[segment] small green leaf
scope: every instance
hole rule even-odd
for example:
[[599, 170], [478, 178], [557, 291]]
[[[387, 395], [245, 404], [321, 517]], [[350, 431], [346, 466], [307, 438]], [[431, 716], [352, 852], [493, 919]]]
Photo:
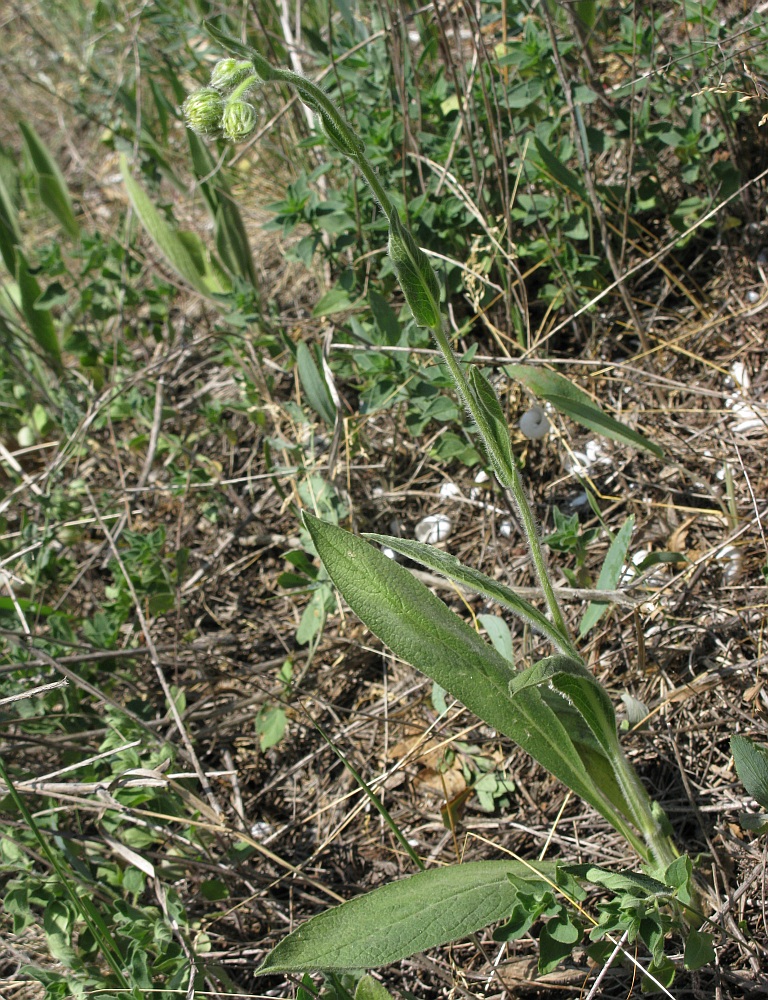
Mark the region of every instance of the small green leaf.
[[508, 471], [514, 463], [508, 426], [495, 391], [490, 383], [475, 365], [471, 367], [469, 381], [476, 404], [485, 418], [489, 435], [493, 444], [493, 449], [489, 449], [489, 458], [501, 474], [501, 478], [506, 480], [509, 475]]
[[336, 287], [329, 290], [320, 300], [313, 309], [313, 316], [317, 316], [321, 317], [352, 309], [356, 307], [356, 303], [350, 299], [348, 291], [341, 287]]
[[286, 713], [282, 706], [276, 705], [269, 707], [265, 706], [259, 713], [256, 719], [255, 725], [259, 740], [261, 750], [265, 751], [280, 742], [285, 733], [287, 722]]
[[495, 649], [506, 659], [514, 664], [514, 654], [512, 636], [509, 627], [503, 619], [495, 615], [489, 614], [479, 614], [478, 619], [488, 635]]
[[543, 928], [539, 937], [539, 951], [538, 970], [541, 975], [549, 974], [566, 958], [570, 955], [574, 947], [581, 937], [581, 930], [564, 916], [551, 918]]
[[396, 273], [407, 302], [418, 325], [435, 329], [440, 323], [440, 289], [436, 274], [427, 256], [415, 242], [411, 234], [402, 224], [397, 216], [393, 215], [390, 220], [389, 243], [389, 253]]
[[276, 946], [257, 970], [257, 975], [282, 972], [339, 971], [376, 968], [450, 941], [462, 938], [508, 915], [514, 906], [518, 890], [507, 878], [508, 872], [524, 877], [531, 875], [531, 868], [552, 877], [555, 871], [555, 863], [541, 862], [528, 866], [521, 862], [492, 861], [467, 863], [426, 871], [386, 885], [319, 914], [307, 921]]
[[753, 797], [763, 809], [768, 809], [768, 747], [759, 745], [752, 740], [740, 735], [734, 735], [729, 742], [737, 773], [749, 795]]
[[693, 872], [691, 860], [686, 854], [677, 859], [668, 866], [664, 875], [664, 882], [676, 890], [677, 897], [685, 906], [692, 901], [692, 876]]
[[[634, 527], [634, 516], [630, 515], [614, 538], [606, 555], [596, 586], [596, 590], [614, 590], [619, 582], [625, 562], [632, 532]], [[606, 602], [593, 601], [588, 606], [582, 618], [579, 628], [579, 633], [583, 638], [599, 620], [610, 605]]]
[[656, 982], [660, 983], [664, 987], [668, 989], [673, 983], [675, 976], [675, 967], [672, 961], [665, 957], [660, 961], [651, 963], [648, 968], [648, 972], [653, 979], [646, 975], [642, 976], [642, 992], [646, 994], [658, 992], [659, 988]]
[[308, 401], [312, 408], [328, 426], [333, 427], [336, 421], [337, 411], [325, 378], [315, 361], [309, 348], [305, 342], [300, 341], [297, 347], [297, 366], [300, 380]]
[[510, 376], [520, 381], [535, 395], [551, 403], [556, 409], [594, 431], [618, 442], [647, 449], [658, 457], [663, 457], [662, 449], [647, 438], [604, 412], [588, 395], [559, 373], [524, 365], [506, 365], [503, 370]]
[[369, 975], [365, 975], [359, 980], [355, 993], [355, 1000], [393, 1000], [392, 994], [380, 983], [374, 979]]
[[689, 971], [695, 971], [715, 961], [715, 953], [713, 945], [714, 938], [712, 934], [706, 933], [690, 928], [685, 944], [684, 959], [685, 968]]
[[62, 173], [47, 147], [33, 127], [25, 122], [20, 122], [19, 127], [22, 133], [25, 145], [37, 177], [38, 189], [41, 199], [67, 233], [75, 239], [79, 237], [79, 228], [67, 185]]

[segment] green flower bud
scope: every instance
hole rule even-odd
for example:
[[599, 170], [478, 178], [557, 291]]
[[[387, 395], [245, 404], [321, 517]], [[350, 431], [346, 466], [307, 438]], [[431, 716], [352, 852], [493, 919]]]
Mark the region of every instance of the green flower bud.
[[421, 326], [436, 328], [440, 323], [439, 303], [440, 299], [440, 290], [436, 274], [424, 252], [418, 247], [410, 233], [402, 224], [397, 217], [393, 215], [390, 225], [388, 250], [396, 273], [407, 302], [417, 323]]
[[213, 69], [210, 82], [211, 87], [225, 93], [230, 92], [250, 76], [255, 75], [253, 66], [248, 60], [239, 60], [228, 58], [219, 61]]
[[192, 130], [202, 135], [214, 136], [220, 133], [222, 116], [224, 109], [224, 103], [220, 94], [215, 89], [208, 87], [199, 90], [189, 95], [184, 103], [182, 110], [187, 124]]
[[234, 142], [244, 141], [251, 136], [257, 127], [258, 117], [256, 110], [253, 105], [245, 101], [237, 99], [230, 100], [225, 104], [221, 126], [224, 136]]

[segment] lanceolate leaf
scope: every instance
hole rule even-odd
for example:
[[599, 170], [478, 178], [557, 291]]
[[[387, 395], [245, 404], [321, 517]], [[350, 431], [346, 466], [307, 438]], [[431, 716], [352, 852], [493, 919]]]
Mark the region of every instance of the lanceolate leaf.
[[[597, 583], [597, 590], [612, 590], [618, 585], [625, 562], [634, 524], [634, 516], [629, 516], [612, 541], [605, 559]], [[585, 636], [590, 629], [594, 626], [609, 606], [607, 602], [594, 601], [589, 604], [580, 623], [579, 632], [581, 636]]]
[[615, 715], [611, 701], [603, 688], [581, 663], [565, 656], [553, 656], [538, 662], [518, 675], [510, 686], [513, 696], [533, 685], [551, 685], [571, 702], [581, 715], [603, 751], [610, 757], [618, 750]]
[[573, 656], [579, 657], [567, 636], [562, 635], [544, 614], [508, 587], [472, 568], [462, 565], [457, 558], [433, 546], [409, 539], [403, 539], [366, 532], [366, 537], [374, 540], [454, 581], [467, 587], [484, 596], [496, 601], [549, 638], [558, 649]]
[[220, 172], [216, 171], [216, 163], [207, 145], [193, 130], [187, 128], [186, 132], [196, 176], [200, 182], [200, 189], [214, 223], [216, 248], [224, 265], [231, 274], [241, 277], [256, 288], [256, 278], [249, 243], [239, 208]]
[[62, 371], [61, 352], [55, 325], [49, 309], [38, 309], [35, 305], [41, 295], [41, 290], [36, 278], [29, 270], [26, 260], [20, 251], [16, 251], [16, 276], [19, 292], [21, 308], [29, 328], [37, 344], [45, 354], [48, 361], [56, 371]]
[[590, 778], [568, 734], [555, 713], [544, 702], [535, 686], [510, 697], [508, 688], [516, 673], [508, 662], [406, 570], [361, 539], [333, 525], [321, 521], [304, 511], [303, 517], [318, 552], [333, 581], [356, 614], [397, 655], [426, 674], [486, 722], [518, 743], [521, 747], [623, 832], [626, 825]]
[[152, 240], [174, 270], [201, 294], [208, 297], [228, 290], [215, 270], [205, 258], [205, 252], [199, 240], [194, 241], [194, 234], [183, 234], [165, 220], [141, 186], [130, 174], [127, 159], [123, 156], [121, 160], [121, 172], [132, 204], [142, 224]]
[[473, 366], [470, 371], [470, 384], [476, 401], [487, 422], [488, 430], [494, 443], [496, 454], [489, 453], [489, 457], [494, 465], [502, 463], [501, 474], [506, 479], [508, 475], [507, 470], [514, 463], [508, 426], [495, 391], [490, 383], [477, 368]]
[[324, 421], [328, 426], [333, 427], [336, 419], [336, 407], [323, 374], [312, 356], [312, 352], [305, 342], [301, 341], [297, 347], [297, 366], [300, 380], [308, 401], [312, 408]]
[[534, 395], [551, 403], [556, 409], [594, 431], [618, 442], [646, 449], [659, 457], [663, 457], [662, 449], [643, 435], [607, 414], [584, 392], [563, 376], [558, 373], [530, 366], [513, 364], [505, 366], [504, 370], [509, 376], [522, 382]]
[[76, 239], [79, 235], [79, 226], [77, 222], [66, 182], [62, 173], [47, 147], [32, 126], [25, 122], [20, 122], [19, 126], [31, 161], [37, 177], [40, 198], [69, 235]]
[[734, 735], [731, 739], [730, 744], [737, 773], [747, 791], [764, 809], [768, 809], [768, 746], [762, 746], [747, 738], [740, 735]]
[[529, 864], [513, 861], [471, 862], [427, 871], [387, 885], [319, 914], [307, 921], [276, 946], [256, 973], [335, 971], [376, 968], [450, 941], [462, 938], [508, 915], [514, 905], [519, 890], [507, 878], [508, 873], [528, 880], [541, 871], [544, 883], [554, 881], [556, 874], [555, 862]]

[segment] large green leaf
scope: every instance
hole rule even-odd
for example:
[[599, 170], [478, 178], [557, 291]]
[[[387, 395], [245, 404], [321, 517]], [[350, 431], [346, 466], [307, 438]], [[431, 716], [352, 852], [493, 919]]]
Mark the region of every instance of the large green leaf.
[[761, 746], [750, 739], [739, 735], [731, 737], [730, 745], [737, 773], [747, 791], [764, 809], [768, 809], [768, 746]]
[[513, 364], [504, 366], [504, 370], [509, 376], [522, 382], [534, 395], [547, 401], [559, 411], [599, 434], [622, 443], [646, 449], [659, 457], [663, 457], [662, 449], [643, 435], [605, 413], [588, 395], [559, 373], [524, 365]]
[[195, 234], [183, 233], [167, 222], [141, 186], [131, 175], [127, 160], [123, 155], [120, 162], [122, 176], [133, 207], [147, 233], [173, 269], [194, 288], [204, 296], [209, 297], [226, 292], [229, 288], [220, 271], [211, 263], [201, 242]]
[[543, 884], [554, 881], [556, 870], [555, 862], [541, 862], [529, 865], [514, 861], [474, 862], [426, 871], [386, 885], [319, 914], [307, 921], [276, 946], [257, 970], [257, 975], [282, 972], [335, 971], [375, 968], [395, 962], [411, 955], [469, 935], [493, 922], [503, 919], [512, 911], [519, 889], [506, 877], [511, 874], [527, 880], [541, 871]]
[[79, 228], [67, 185], [62, 173], [47, 147], [33, 127], [25, 122], [20, 122], [19, 125], [29, 157], [36, 175], [41, 200], [52, 213], [65, 231], [74, 238], [79, 238]]
[[397, 538], [366, 532], [366, 537], [374, 540], [452, 580], [469, 588], [497, 602], [549, 638], [559, 650], [576, 658], [578, 654], [567, 636], [563, 635], [545, 615], [511, 589], [479, 571], [461, 564], [456, 557], [433, 546], [413, 540]]
[[[600, 572], [596, 588], [598, 590], [614, 590], [620, 581], [634, 525], [634, 516], [630, 515], [612, 541]], [[579, 632], [584, 637], [603, 615], [609, 606], [609, 602], [593, 601], [588, 606], [580, 623]]]
[[487, 723], [508, 736], [627, 835], [624, 822], [591, 779], [564, 726], [534, 687], [519, 691], [512, 700], [508, 687], [517, 674], [508, 662], [410, 573], [361, 539], [304, 511], [303, 518], [318, 552], [333, 582], [361, 620], [400, 657], [433, 679]]

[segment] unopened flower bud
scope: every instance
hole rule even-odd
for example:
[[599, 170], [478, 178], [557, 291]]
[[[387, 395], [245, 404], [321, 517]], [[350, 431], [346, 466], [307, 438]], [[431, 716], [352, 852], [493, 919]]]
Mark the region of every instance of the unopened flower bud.
[[187, 125], [198, 134], [211, 136], [219, 134], [221, 126], [221, 120], [224, 109], [224, 103], [220, 94], [214, 89], [209, 87], [198, 90], [187, 97], [182, 109]]
[[225, 106], [221, 126], [224, 136], [234, 142], [243, 141], [251, 136], [256, 129], [258, 118], [256, 110], [252, 104], [242, 100], [229, 100]]
[[253, 66], [248, 60], [237, 60], [232, 57], [218, 61], [212, 72], [210, 86], [224, 93], [230, 92], [250, 76], [255, 75]]

